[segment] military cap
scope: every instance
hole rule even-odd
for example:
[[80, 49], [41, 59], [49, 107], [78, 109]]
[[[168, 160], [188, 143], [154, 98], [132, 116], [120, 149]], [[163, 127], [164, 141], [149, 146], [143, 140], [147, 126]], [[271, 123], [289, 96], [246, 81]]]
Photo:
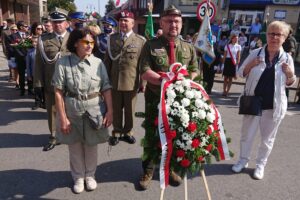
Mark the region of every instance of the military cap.
[[50, 13], [50, 20], [53, 21], [65, 21], [67, 19], [68, 11], [64, 10], [65, 9], [57, 8], [56, 6], [55, 10]]
[[121, 11], [118, 16], [118, 18], [117, 16], [118, 20], [122, 18], [129, 18], [134, 19], [134, 14], [131, 12], [127, 10], [123, 10], [125, 11]]
[[77, 20], [85, 22], [86, 20], [85, 13], [83, 12], [74, 12], [70, 14], [69, 17], [69, 18], [73, 19], [77, 19]]
[[118, 26], [117, 25], [117, 23], [115, 19], [111, 17], [106, 17], [106, 16], [102, 18], [101, 21], [102, 23], [106, 23], [114, 27]]
[[181, 16], [181, 11], [174, 6], [175, 5], [171, 5], [169, 6], [162, 12], [160, 16], [163, 17], [163, 16], [174, 15]]

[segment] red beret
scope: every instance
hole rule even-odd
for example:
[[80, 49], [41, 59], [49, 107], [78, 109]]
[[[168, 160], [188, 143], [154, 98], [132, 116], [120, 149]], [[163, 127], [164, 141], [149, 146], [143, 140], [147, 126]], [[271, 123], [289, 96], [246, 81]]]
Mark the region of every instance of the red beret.
[[122, 10], [118, 16], [118, 20], [122, 18], [128, 18], [135, 19], [134, 16], [135, 15], [131, 12], [127, 10], [124, 10], [123, 12]]

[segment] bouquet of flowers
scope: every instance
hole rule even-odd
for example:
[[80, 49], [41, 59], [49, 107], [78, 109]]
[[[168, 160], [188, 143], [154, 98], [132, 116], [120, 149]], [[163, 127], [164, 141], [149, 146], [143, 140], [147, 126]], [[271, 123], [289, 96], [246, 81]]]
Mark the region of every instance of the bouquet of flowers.
[[[179, 63], [175, 63], [169, 67], [171, 71], [162, 75], [163, 80], [161, 88], [161, 99], [158, 107], [159, 113], [153, 120], [153, 124], [145, 124], [145, 128], [149, 129], [153, 131], [153, 140], [160, 138], [160, 142], [154, 147], [146, 149], [143, 156], [147, 158], [151, 157], [157, 164], [160, 159], [160, 171], [161, 187], [163, 188], [168, 184], [169, 170], [173, 170], [183, 176], [189, 172], [193, 174], [203, 169], [205, 163], [211, 163], [211, 157], [214, 156], [217, 161], [227, 159], [231, 156], [229, 152], [222, 122], [220, 114], [215, 106], [201, 85], [189, 79], [185, 78], [188, 74], [184, 66]], [[145, 140], [143, 143], [144, 147], [148, 145]]]
[[32, 48], [33, 47], [31, 38], [28, 37], [28, 38], [23, 39], [19, 41], [16, 47], [17, 48], [21, 49], [21, 48], [25, 49]]

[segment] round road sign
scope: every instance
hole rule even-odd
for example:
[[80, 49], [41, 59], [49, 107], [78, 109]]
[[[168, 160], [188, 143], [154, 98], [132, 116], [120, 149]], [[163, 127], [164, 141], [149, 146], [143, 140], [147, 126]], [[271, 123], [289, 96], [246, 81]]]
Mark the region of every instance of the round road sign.
[[[202, 21], [204, 18], [207, 8], [207, 1], [205, 0], [198, 4], [197, 9], [197, 17], [199, 21]], [[216, 8], [213, 2], [210, 2], [209, 12], [208, 12], [210, 20], [211, 21], [213, 20], [216, 14]]]

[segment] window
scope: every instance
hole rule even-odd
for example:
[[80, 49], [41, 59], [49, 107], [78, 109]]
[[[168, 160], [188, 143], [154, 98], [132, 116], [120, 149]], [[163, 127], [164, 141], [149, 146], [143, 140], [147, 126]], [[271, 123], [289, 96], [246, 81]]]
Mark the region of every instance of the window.
[[179, 0], [179, 4], [182, 5], [198, 5], [199, 4], [199, 0]]

